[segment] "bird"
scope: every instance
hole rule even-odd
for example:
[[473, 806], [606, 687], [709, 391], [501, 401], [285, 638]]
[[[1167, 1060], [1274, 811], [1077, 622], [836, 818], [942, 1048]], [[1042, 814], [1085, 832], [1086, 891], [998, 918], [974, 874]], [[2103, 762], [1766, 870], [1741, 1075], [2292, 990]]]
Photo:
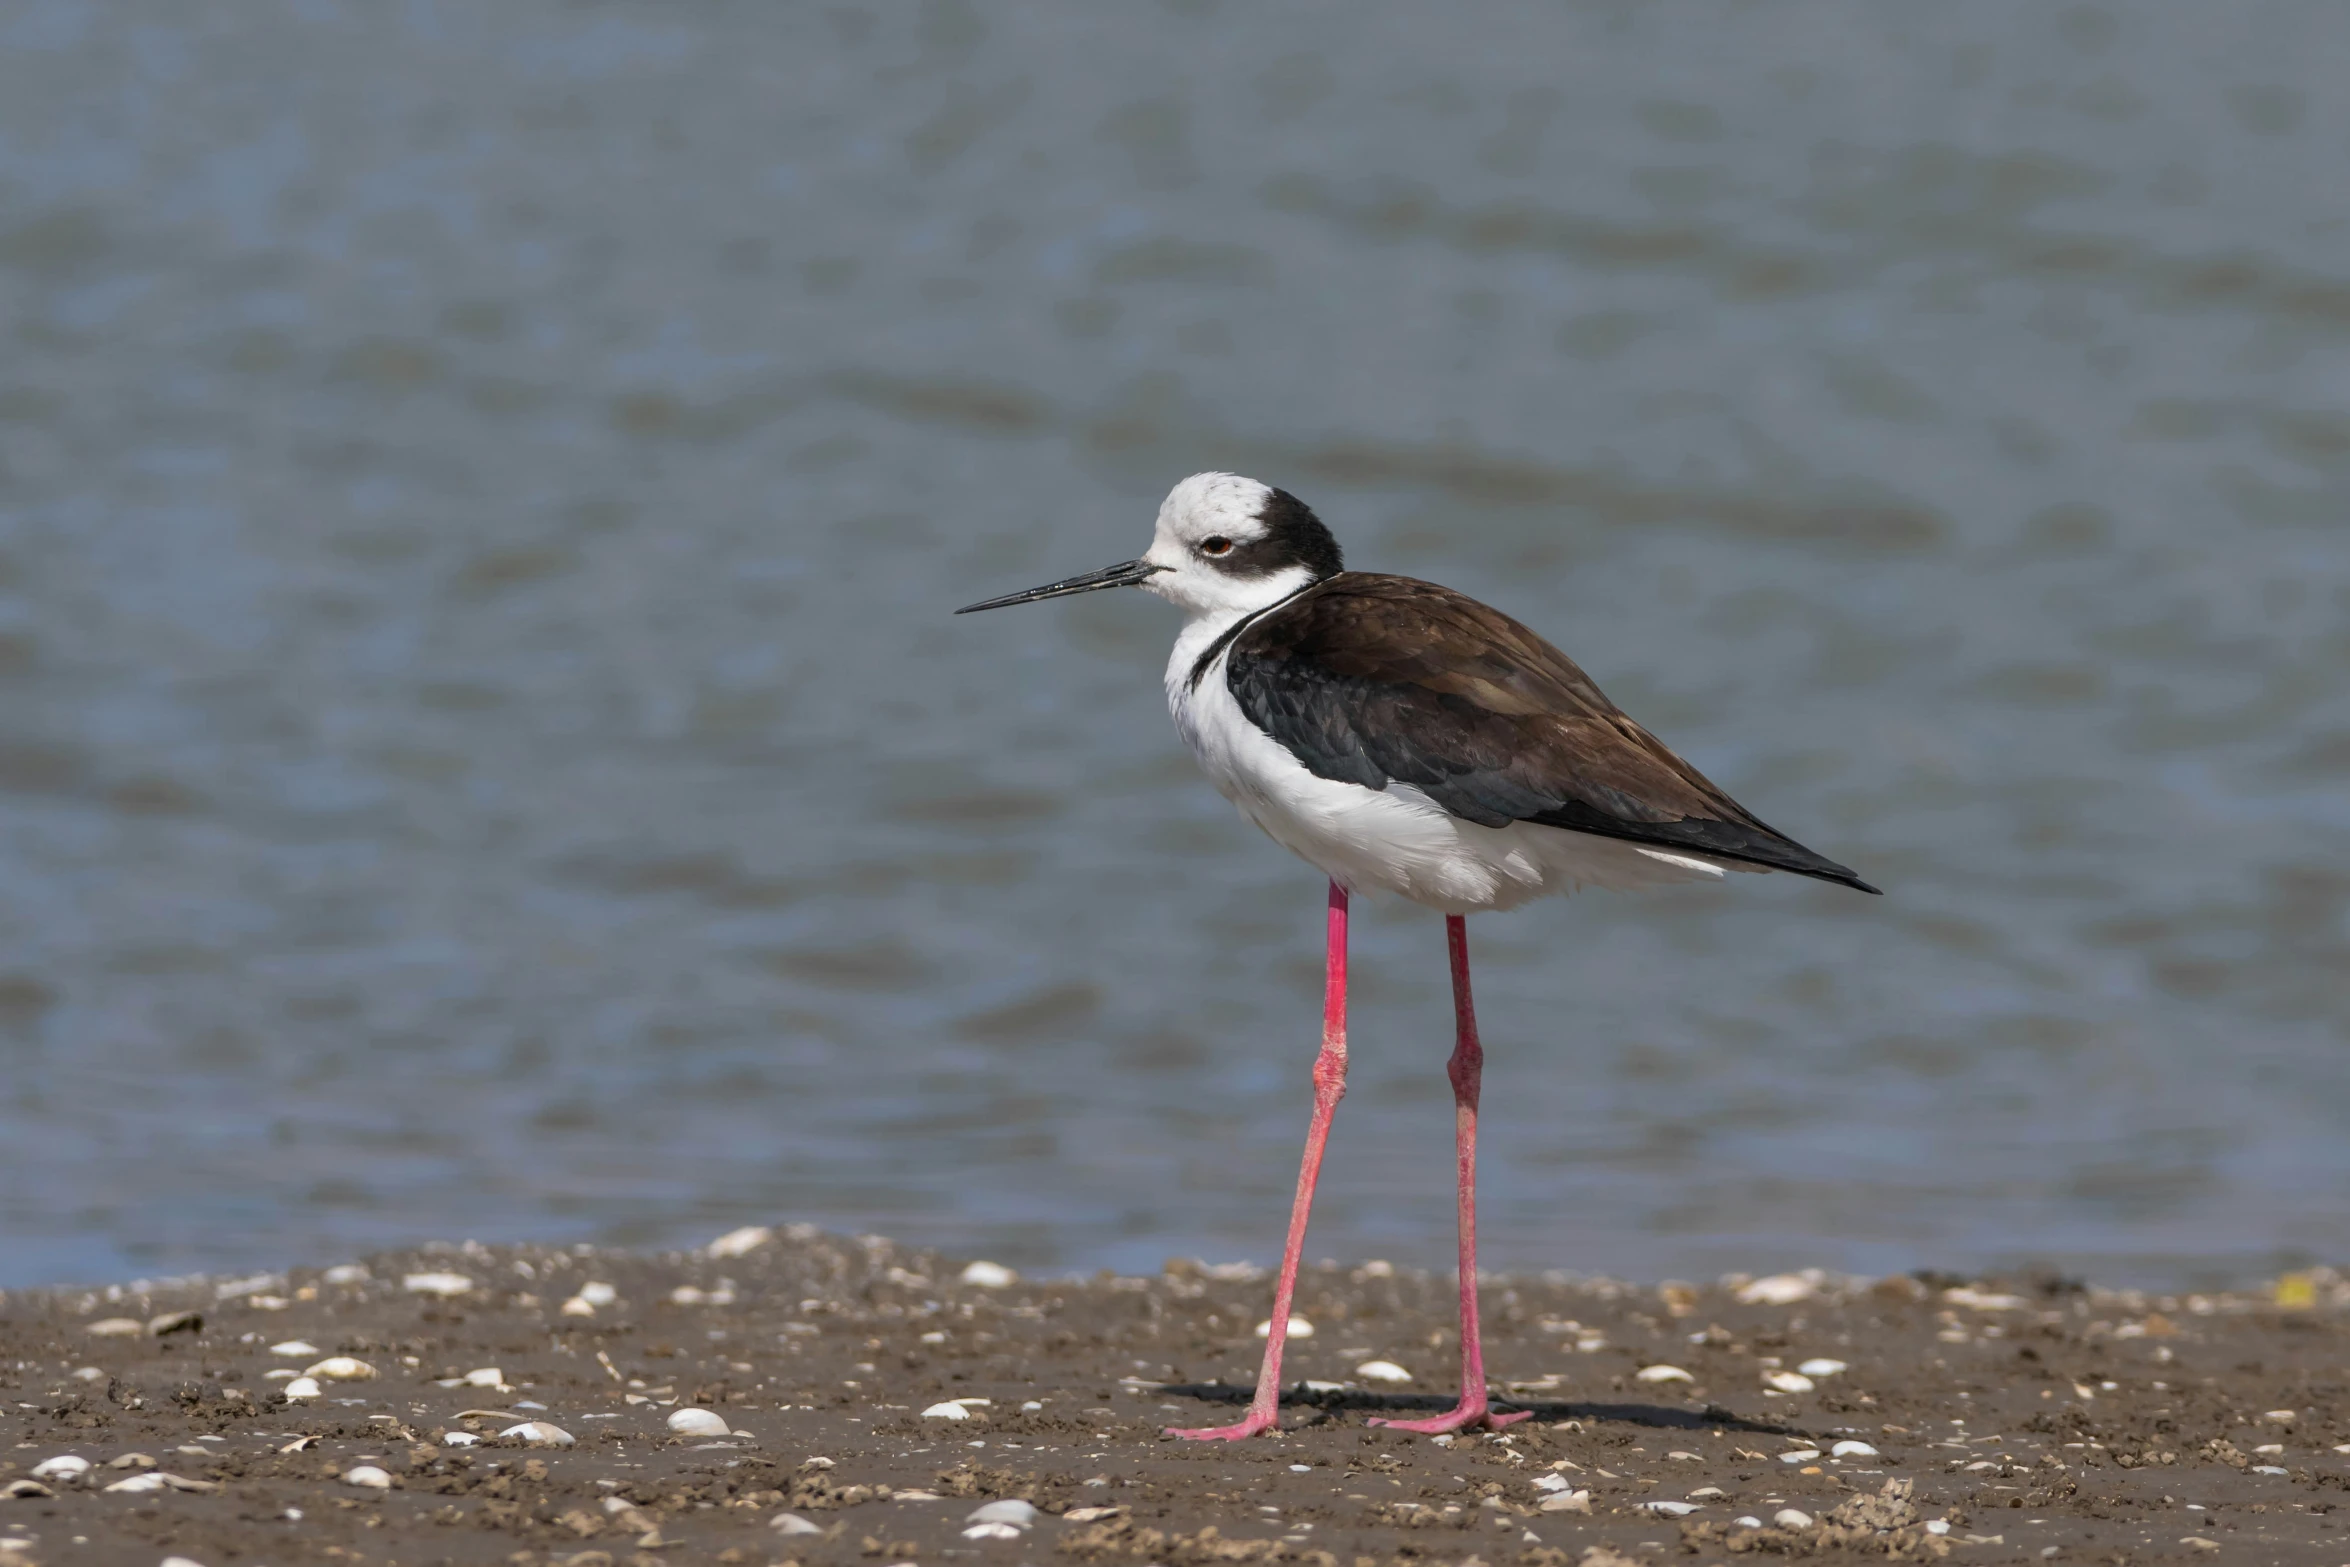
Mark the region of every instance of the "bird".
[[1173, 723], [1211, 782], [1248, 820], [1327, 878], [1322, 1042], [1312, 1068], [1313, 1107], [1258, 1377], [1246, 1414], [1232, 1425], [1168, 1429], [1169, 1437], [1238, 1441], [1277, 1426], [1281, 1364], [1302, 1248], [1329, 1131], [1347, 1079], [1347, 927], [1352, 894], [1391, 893], [1444, 914], [1456, 1036], [1447, 1067], [1456, 1118], [1460, 1395], [1452, 1410], [1428, 1419], [1373, 1419], [1372, 1424], [1426, 1434], [1506, 1426], [1530, 1413], [1493, 1408], [1482, 1362], [1476, 1271], [1476, 1152], [1483, 1056], [1471, 992], [1465, 917], [1587, 887], [1625, 890], [1783, 871], [1873, 894], [1879, 889], [1763, 822], [1609, 701], [1581, 667], [1524, 625], [1465, 594], [1412, 577], [1346, 570], [1338, 539], [1308, 506], [1288, 491], [1236, 474], [1204, 471], [1176, 483], [1159, 509], [1150, 548], [1135, 560], [965, 606], [962, 615], [1131, 585], [1174, 604], [1183, 616], [1163, 681]]

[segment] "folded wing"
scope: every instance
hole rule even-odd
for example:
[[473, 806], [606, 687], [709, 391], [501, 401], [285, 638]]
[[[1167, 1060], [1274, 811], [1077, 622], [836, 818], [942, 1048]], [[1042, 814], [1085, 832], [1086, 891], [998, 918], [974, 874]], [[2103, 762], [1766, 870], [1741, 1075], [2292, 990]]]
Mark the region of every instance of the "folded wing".
[[1462, 595], [1412, 578], [1340, 572], [1248, 627], [1232, 642], [1225, 670], [1228, 686], [1246, 716], [1321, 777], [1384, 790], [1391, 781], [1413, 785], [1457, 817], [1491, 827], [1527, 822], [1768, 867], [1876, 893], [1854, 873], [1769, 828], [1614, 706], [1569, 658], [1513, 619]]

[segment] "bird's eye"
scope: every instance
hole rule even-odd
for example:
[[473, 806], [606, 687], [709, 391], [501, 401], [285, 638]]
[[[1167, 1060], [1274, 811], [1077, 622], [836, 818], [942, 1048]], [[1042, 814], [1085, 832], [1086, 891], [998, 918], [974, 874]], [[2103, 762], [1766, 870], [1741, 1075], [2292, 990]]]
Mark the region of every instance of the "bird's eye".
[[1224, 555], [1230, 552], [1233, 547], [1232, 540], [1222, 536], [1212, 536], [1203, 540], [1198, 547], [1202, 553], [1211, 557]]

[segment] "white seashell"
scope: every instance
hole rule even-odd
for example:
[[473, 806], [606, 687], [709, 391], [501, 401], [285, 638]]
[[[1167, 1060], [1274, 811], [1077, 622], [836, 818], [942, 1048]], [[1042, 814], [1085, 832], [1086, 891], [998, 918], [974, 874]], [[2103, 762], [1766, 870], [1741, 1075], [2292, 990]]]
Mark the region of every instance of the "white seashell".
[[83, 1366], [69, 1373], [74, 1379], [92, 1382], [109, 1380], [109, 1374], [101, 1369], [93, 1366]]
[[160, 1491], [167, 1488], [167, 1482], [159, 1472], [149, 1471], [133, 1475], [104, 1487], [105, 1491], [111, 1493], [142, 1493]]
[[0, 1497], [11, 1499], [33, 1499], [54, 1497], [56, 1493], [49, 1487], [30, 1478], [0, 1482]]
[[1587, 1488], [1548, 1495], [1538, 1505], [1538, 1510], [1547, 1513], [1562, 1512], [1587, 1513], [1591, 1512], [1591, 1493]]
[[1018, 1276], [1014, 1270], [1004, 1265], [986, 1260], [974, 1260], [965, 1267], [959, 1276], [960, 1282], [980, 1288], [997, 1289], [1006, 1288], [1017, 1282]]
[[375, 1465], [357, 1465], [343, 1474], [342, 1479], [344, 1483], [355, 1486], [387, 1491], [393, 1485], [393, 1478], [387, 1471]]
[[1830, 1377], [1841, 1373], [1848, 1369], [1846, 1362], [1825, 1357], [1809, 1359], [1801, 1363], [1797, 1369], [1805, 1375], [1815, 1377]]
[[1792, 1394], [1812, 1391], [1816, 1385], [1810, 1378], [1799, 1373], [1784, 1371], [1772, 1371], [1764, 1374], [1763, 1381], [1766, 1387], [1779, 1392]]
[[303, 1340], [293, 1339], [269, 1346], [269, 1354], [291, 1357], [314, 1357], [322, 1353], [317, 1347]]
[[1809, 1299], [1817, 1292], [1817, 1281], [1803, 1274], [1789, 1273], [1768, 1276], [1751, 1280], [1736, 1291], [1736, 1299], [1744, 1304], [1789, 1305]]
[[1005, 1523], [990, 1522], [971, 1525], [961, 1531], [962, 1537], [977, 1540], [997, 1539], [1004, 1540], [1017, 1540], [1023, 1535], [1020, 1529]]
[[1030, 1400], [1022, 1403], [1020, 1407], [1023, 1412], [1038, 1412], [1046, 1407], [1042, 1401]]
[[1651, 1511], [1677, 1517], [1686, 1516], [1700, 1509], [1698, 1504], [1686, 1502], [1666, 1500], [1652, 1500], [1639, 1504], [1644, 1508]]
[[519, 1439], [530, 1445], [566, 1447], [574, 1445], [576, 1440], [571, 1433], [549, 1422], [533, 1420], [510, 1427], [500, 1433], [501, 1438]]
[[115, 1317], [105, 1319], [89, 1324], [85, 1331], [93, 1336], [108, 1337], [143, 1335], [146, 1331], [144, 1323], [135, 1319]]
[[564, 1301], [560, 1309], [560, 1314], [569, 1317], [593, 1317], [596, 1313], [596, 1307], [582, 1296], [574, 1296]]
[[1038, 1516], [1038, 1509], [1025, 1500], [1007, 1499], [987, 1503], [967, 1514], [966, 1523], [989, 1523], [1008, 1524], [1020, 1529], [1032, 1526]]
[[721, 1436], [729, 1434], [729, 1427], [722, 1417], [710, 1409], [699, 1407], [687, 1407], [675, 1410], [666, 1421], [668, 1429], [679, 1434], [693, 1436]]
[[403, 1288], [409, 1292], [427, 1294], [446, 1298], [470, 1292], [474, 1287], [473, 1281], [466, 1276], [447, 1272], [425, 1272], [404, 1275]]
[[1123, 1505], [1082, 1507], [1070, 1509], [1061, 1515], [1063, 1521], [1075, 1523], [1091, 1522], [1119, 1515], [1129, 1510]]
[[1946, 1519], [1934, 1519], [1926, 1522], [1923, 1527], [1930, 1534], [1939, 1536], [1946, 1535], [1950, 1532], [1951, 1526]]
[[306, 1374], [294, 1378], [286, 1383], [282, 1391], [289, 1400], [313, 1399], [322, 1396], [322, 1388], [318, 1381]]
[[1571, 1489], [1571, 1482], [1563, 1475], [1552, 1473], [1537, 1475], [1531, 1483], [1538, 1491], [1553, 1492]]
[[[1312, 1323], [1304, 1318], [1293, 1314], [1288, 1318], [1287, 1337], [1298, 1339], [1314, 1337], [1314, 1330]], [[1269, 1319], [1258, 1324], [1255, 1330], [1257, 1336], [1261, 1338], [1269, 1338], [1271, 1329], [1271, 1321]]]
[[1635, 1375], [1638, 1380], [1651, 1383], [1678, 1382], [1694, 1382], [1694, 1376], [1684, 1369], [1668, 1364], [1658, 1364], [1641, 1368]]
[[372, 1365], [349, 1356], [335, 1356], [320, 1361], [306, 1369], [305, 1376], [337, 1381], [358, 1381], [375, 1379], [377, 1372]]
[[1721, 1487], [1709, 1486], [1694, 1490], [1688, 1493], [1691, 1500], [1709, 1499], [1723, 1496], [1727, 1494]]
[[2250, 1472], [2271, 1475], [2282, 1476], [2288, 1474], [2288, 1469], [2272, 1465], [2259, 1465], [2252, 1468]]
[[743, 1256], [769, 1243], [773, 1238], [773, 1231], [765, 1226], [743, 1226], [716, 1238], [705, 1248], [706, 1254], [714, 1258], [724, 1259]]
[[1821, 1456], [1819, 1449], [1805, 1448], [1783, 1452], [1777, 1456], [1782, 1463], [1791, 1464], [1798, 1464], [1814, 1460]]
[[367, 1282], [371, 1276], [365, 1265], [353, 1263], [329, 1267], [322, 1275], [322, 1281], [330, 1285], [345, 1286]]
[[88, 1460], [73, 1454], [62, 1454], [43, 1461], [35, 1466], [30, 1472], [35, 1479], [57, 1479], [71, 1481], [88, 1473], [92, 1466]]
[[582, 1285], [577, 1291], [575, 1297], [599, 1308], [616, 1303], [619, 1297], [615, 1286], [607, 1282], [592, 1281]]
[[961, 1403], [941, 1402], [925, 1408], [921, 1413], [923, 1418], [937, 1418], [951, 1420], [966, 1420], [971, 1418], [970, 1413]]
[[819, 1535], [825, 1532], [821, 1526], [795, 1512], [785, 1511], [772, 1516], [768, 1526], [785, 1536]]
[[505, 1384], [500, 1369], [495, 1367], [483, 1367], [471, 1370], [465, 1373], [462, 1379], [462, 1385], [489, 1388], [502, 1388]]
[[1835, 1458], [1856, 1457], [1871, 1457], [1878, 1456], [1878, 1452], [1872, 1445], [1856, 1440], [1842, 1440], [1833, 1444], [1829, 1454]]
[[1810, 1515], [1790, 1506], [1782, 1509], [1773, 1516], [1773, 1523], [1780, 1527], [1790, 1529], [1805, 1529], [1811, 1527], [1815, 1521]]
[[800, 1469], [830, 1470], [836, 1467], [835, 1461], [828, 1457], [820, 1456], [812, 1456], [802, 1461]]
[[1409, 1383], [1412, 1379], [1412, 1374], [1400, 1365], [1388, 1360], [1371, 1360], [1354, 1367], [1356, 1375], [1366, 1380], [1394, 1384]]
[[459, 1430], [446, 1431], [441, 1439], [442, 1445], [450, 1447], [467, 1447], [478, 1445], [480, 1438], [471, 1432]]
[[175, 1555], [165, 1558], [158, 1567], [202, 1567], [202, 1564], [197, 1562], [190, 1558]]
[[1735, 1525], [1741, 1527], [1758, 1529], [1762, 1527], [1762, 1520], [1758, 1517], [1751, 1515], [1742, 1515], [1733, 1521]]
[[673, 1304], [684, 1305], [693, 1305], [702, 1304], [707, 1298], [705, 1292], [698, 1287], [690, 1285], [681, 1285], [672, 1290], [668, 1298]]

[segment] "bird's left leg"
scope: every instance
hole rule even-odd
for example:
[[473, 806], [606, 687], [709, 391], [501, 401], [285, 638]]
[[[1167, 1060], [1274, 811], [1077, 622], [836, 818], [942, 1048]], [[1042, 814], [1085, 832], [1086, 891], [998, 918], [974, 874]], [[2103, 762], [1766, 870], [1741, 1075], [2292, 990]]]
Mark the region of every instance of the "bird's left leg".
[[1425, 1434], [1439, 1434], [1479, 1425], [1492, 1430], [1528, 1417], [1529, 1411], [1495, 1413], [1489, 1409], [1481, 1350], [1477, 1288], [1475, 1211], [1476, 1141], [1483, 1057], [1472, 1004], [1464, 916], [1447, 916], [1447, 933], [1456, 1020], [1456, 1048], [1447, 1066], [1456, 1104], [1459, 1299], [1462, 1361], [1460, 1401], [1451, 1412], [1425, 1420], [1371, 1420], [1369, 1424]]

